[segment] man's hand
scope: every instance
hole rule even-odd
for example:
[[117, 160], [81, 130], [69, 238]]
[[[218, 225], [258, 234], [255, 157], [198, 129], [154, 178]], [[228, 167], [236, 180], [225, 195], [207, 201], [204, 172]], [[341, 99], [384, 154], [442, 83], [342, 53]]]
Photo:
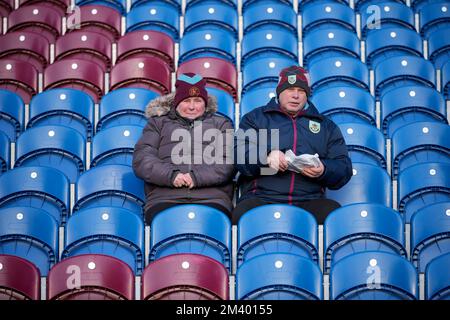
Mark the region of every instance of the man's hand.
[[274, 169], [274, 170], [283, 172], [287, 170], [288, 166], [288, 163], [285, 157], [285, 154], [279, 150], [272, 150], [267, 158], [267, 162], [270, 168]]
[[322, 162], [319, 159], [320, 164], [319, 167], [306, 167], [302, 170], [302, 174], [308, 177], [312, 178], [316, 178], [321, 176], [324, 171], [324, 167]]
[[177, 188], [183, 187], [187, 187], [191, 189], [194, 187], [194, 183], [192, 178], [190, 174], [189, 173], [181, 174], [183, 173], [178, 173], [174, 180], [173, 185]]
[[192, 189], [194, 187], [194, 183], [192, 178], [190, 174], [191, 173], [186, 173], [183, 175], [185, 183], [184, 185], [190, 189]]

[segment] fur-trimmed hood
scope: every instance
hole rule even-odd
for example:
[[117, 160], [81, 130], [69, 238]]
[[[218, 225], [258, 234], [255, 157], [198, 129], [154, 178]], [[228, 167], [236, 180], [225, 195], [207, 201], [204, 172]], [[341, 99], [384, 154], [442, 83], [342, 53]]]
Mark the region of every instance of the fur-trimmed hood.
[[[157, 116], [158, 117], [168, 114], [172, 107], [174, 102], [175, 93], [171, 93], [166, 95], [158, 97], [149, 102], [146, 108], [146, 117], [148, 118]], [[212, 114], [216, 113], [218, 108], [217, 104], [217, 100], [215, 96], [208, 95], [208, 104], [207, 102], [205, 113], [209, 113]]]

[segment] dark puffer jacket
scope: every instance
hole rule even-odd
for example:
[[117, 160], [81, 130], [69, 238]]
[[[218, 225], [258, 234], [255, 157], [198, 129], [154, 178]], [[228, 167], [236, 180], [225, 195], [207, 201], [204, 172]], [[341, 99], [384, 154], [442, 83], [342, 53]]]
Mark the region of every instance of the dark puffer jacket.
[[[162, 202], [191, 203], [212, 203], [217, 204], [231, 211], [233, 190], [232, 179], [235, 173], [233, 163], [226, 163], [224, 158], [228, 154], [232, 159], [232, 143], [228, 143], [229, 150], [227, 152], [226, 134], [229, 134], [228, 141], [232, 141], [233, 127], [231, 122], [224, 117], [215, 114], [217, 107], [217, 103], [214, 97], [209, 96], [208, 101], [204, 115], [194, 121], [181, 117], [173, 107], [174, 93], [157, 98], [150, 102], [146, 110], [148, 122], [144, 129], [141, 137], [135, 146], [133, 157], [133, 169], [136, 175], [145, 181], [145, 189], [146, 199], [145, 212], [151, 207]], [[186, 187], [178, 188], [173, 187], [173, 180], [178, 173], [190, 173], [194, 181], [194, 188], [190, 189]], [[217, 148], [217, 143], [222, 136], [223, 142], [223, 164], [209, 164], [208, 160], [214, 159], [216, 154], [210, 152], [212, 147]], [[190, 134], [191, 138], [185, 153], [179, 152], [182, 139], [175, 135], [175, 139], [171, 138], [175, 130]], [[209, 137], [199, 143], [194, 142], [194, 136], [202, 137], [208, 129], [217, 129], [214, 139]], [[177, 160], [172, 158], [172, 152], [176, 146], [175, 153], [192, 159], [186, 163], [177, 164]]]

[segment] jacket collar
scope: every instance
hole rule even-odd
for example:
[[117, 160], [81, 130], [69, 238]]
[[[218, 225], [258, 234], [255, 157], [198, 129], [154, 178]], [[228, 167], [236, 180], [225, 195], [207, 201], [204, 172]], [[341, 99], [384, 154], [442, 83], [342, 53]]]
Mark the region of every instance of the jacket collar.
[[[305, 106], [300, 112], [300, 116], [307, 117], [307, 118], [316, 119], [320, 121], [324, 121], [324, 116], [320, 114], [315, 106], [308, 100]], [[282, 113], [287, 115], [287, 113], [283, 112], [280, 107], [276, 98], [275, 97], [271, 99], [267, 105], [263, 107], [263, 111], [264, 113], [273, 112], [277, 112]]]

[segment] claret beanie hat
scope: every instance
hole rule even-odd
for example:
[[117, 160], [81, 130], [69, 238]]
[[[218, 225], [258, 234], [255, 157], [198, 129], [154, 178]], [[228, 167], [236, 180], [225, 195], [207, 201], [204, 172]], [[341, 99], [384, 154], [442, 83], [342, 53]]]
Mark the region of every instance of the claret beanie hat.
[[298, 66], [293, 66], [282, 69], [279, 75], [279, 81], [276, 89], [277, 97], [279, 96], [282, 91], [291, 87], [298, 87], [303, 89], [306, 93], [309, 98], [311, 92], [310, 85], [309, 75], [307, 71], [303, 68]]
[[191, 73], [180, 74], [175, 84], [175, 88], [176, 88], [175, 92], [174, 107], [178, 106], [179, 103], [185, 99], [192, 97], [201, 97], [205, 102], [206, 105], [208, 101], [208, 94], [206, 88], [206, 80], [197, 74]]

